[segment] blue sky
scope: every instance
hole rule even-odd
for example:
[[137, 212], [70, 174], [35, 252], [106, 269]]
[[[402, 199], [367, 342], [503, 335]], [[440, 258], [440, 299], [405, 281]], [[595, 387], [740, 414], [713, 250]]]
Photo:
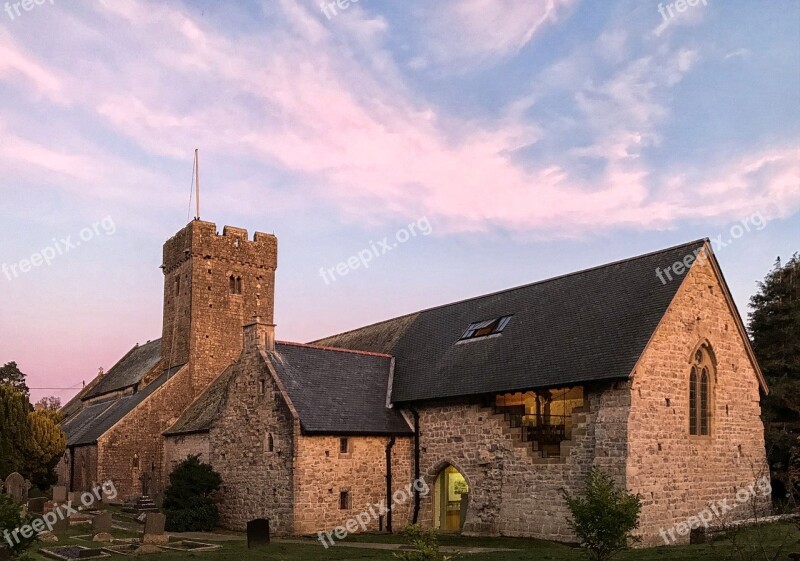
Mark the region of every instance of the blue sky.
[[[26, 272], [1, 274], [0, 361], [17, 360], [34, 387], [70, 388], [92, 378], [98, 366], [108, 368], [133, 345], [161, 335], [161, 244], [187, 222], [194, 147], [200, 149], [203, 219], [278, 234], [280, 251], [275, 310], [279, 339], [305, 341], [415, 310], [561, 274], [707, 236], [729, 242], [716, 253], [741, 311], [774, 260], [799, 250], [800, 2], [699, 1], [679, 12], [673, 3], [644, 2], [458, 0], [393, 2], [361, 0], [327, 15], [318, 2], [178, 2], [46, 0], [26, 11], [10, 2], [0, 14], [0, 264], [11, 266], [89, 231], [83, 243]], [[319, 273], [413, 223], [431, 225], [370, 264], [327, 283]], [[70, 396], [73, 391], [36, 390], [33, 394]]]

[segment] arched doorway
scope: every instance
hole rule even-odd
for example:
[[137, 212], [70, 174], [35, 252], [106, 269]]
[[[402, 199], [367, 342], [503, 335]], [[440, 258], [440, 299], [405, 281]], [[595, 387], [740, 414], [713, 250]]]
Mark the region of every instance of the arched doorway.
[[451, 532], [460, 532], [464, 525], [468, 506], [470, 488], [465, 478], [453, 465], [448, 465], [443, 469], [435, 480], [434, 491], [434, 527], [440, 531]]

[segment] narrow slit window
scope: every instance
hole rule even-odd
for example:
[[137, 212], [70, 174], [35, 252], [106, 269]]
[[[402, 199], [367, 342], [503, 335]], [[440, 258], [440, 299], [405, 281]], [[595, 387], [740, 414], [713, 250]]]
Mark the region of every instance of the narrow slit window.
[[344, 438], [340, 438], [340, 453], [343, 454], [348, 454], [350, 451], [350, 443], [348, 438], [342, 437]]
[[339, 510], [349, 510], [350, 508], [351, 500], [349, 491], [345, 490], [340, 491], [339, 504]]
[[236, 294], [242, 294], [242, 280], [241, 276], [240, 276], [236, 278]]
[[232, 274], [229, 278], [229, 285], [231, 295], [236, 293], [236, 282], [235, 278]]

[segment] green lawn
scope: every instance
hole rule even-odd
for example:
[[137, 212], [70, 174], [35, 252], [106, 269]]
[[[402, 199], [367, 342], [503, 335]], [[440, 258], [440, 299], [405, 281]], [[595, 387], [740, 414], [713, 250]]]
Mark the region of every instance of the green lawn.
[[[736, 536], [737, 546], [730, 539], [704, 545], [663, 547], [627, 551], [615, 558], [621, 561], [731, 561], [770, 560], [780, 550], [782, 555], [777, 559], [786, 560], [789, 552], [800, 551], [800, 532], [793, 523], [776, 523], [746, 530]], [[222, 549], [215, 552], [201, 553], [167, 552], [145, 557], [162, 561], [175, 561], [188, 558], [195, 558], [199, 561], [260, 561], [266, 559], [281, 561], [309, 561], [394, 560], [392, 553], [387, 551], [356, 549], [340, 545], [326, 550], [316, 542], [311, 541], [307, 544], [274, 544], [267, 550], [248, 551], [244, 541], [221, 542]], [[442, 536], [440, 541], [442, 545], [515, 549], [515, 551], [465, 555], [460, 558], [470, 561], [579, 561], [584, 559], [581, 550], [568, 546], [535, 540], [504, 538], [465, 538], [457, 536]], [[73, 529], [57, 544], [35, 544], [31, 557], [37, 561], [47, 559], [34, 552], [42, 547], [73, 544], [90, 545], [71, 538], [74, 536], [87, 533], [88, 527]], [[369, 536], [353, 536], [353, 542], [399, 543], [399, 536]], [[746, 554], [741, 556], [742, 548], [760, 548], [762, 544], [770, 556]], [[127, 537], [132, 534], [114, 531], [120, 537]]]

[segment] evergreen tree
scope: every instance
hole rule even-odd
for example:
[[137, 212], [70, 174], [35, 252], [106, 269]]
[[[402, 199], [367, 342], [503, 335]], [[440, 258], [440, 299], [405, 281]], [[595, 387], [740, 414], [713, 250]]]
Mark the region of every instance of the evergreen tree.
[[26, 384], [25, 379], [26, 375], [19, 370], [16, 362], [10, 361], [0, 368], [0, 385], [9, 385], [21, 392], [27, 397], [29, 396], [29, 389]]
[[26, 473], [31, 482], [44, 490], [58, 481], [55, 468], [63, 456], [66, 450], [66, 436], [59, 425], [63, 416], [59, 412], [47, 409], [34, 410], [28, 414], [29, 428], [28, 439], [26, 445]]
[[0, 383], [0, 478], [5, 478], [12, 472], [17, 471], [24, 474], [26, 462], [26, 448], [31, 430], [27, 414], [32, 410], [27, 396], [10, 385]]
[[208, 464], [201, 463], [197, 455], [191, 455], [178, 464], [169, 476], [170, 484], [165, 491], [163, 509], [166, 516], [166, 530], [178, 532], [197, 531], [209, 531], [214, 529], [218, 522], [218, 510], [212, 496], [220, 488], [222, 480], [219, 474]]
[[799, 490], [797, 481], [791, 481], [787, 473], [791, 463], [798, 463], [796, 443], [797, 436], [800, 432], [800, 256], [796, 253], [784, 266], [778, 258], [774, 267], [759, 285], [759, 291], [750, 299], [749, 329], [755, 354], [764, 374], [771, 393], [762, 399], [762, 413], [766, 426], [766, 438], [769, 464], [773, 477], [785, 483], [788, 490]]

